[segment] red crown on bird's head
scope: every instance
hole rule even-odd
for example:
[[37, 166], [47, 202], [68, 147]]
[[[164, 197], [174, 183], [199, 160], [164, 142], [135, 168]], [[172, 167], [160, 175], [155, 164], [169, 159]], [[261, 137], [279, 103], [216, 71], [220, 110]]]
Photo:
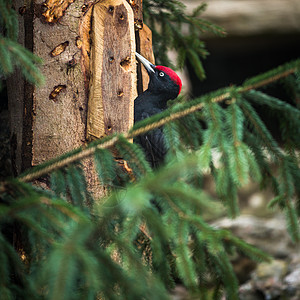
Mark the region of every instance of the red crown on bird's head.
[[179, 90], [178, 95], [180, 94], [182, 86], [182, 82], [180, 78], [176, 73], [175, 71], [174, 71], [170, 68], [163, 66], [159, 65], [155, 67], [155, 70], [161, 71], [168, 75], [175, 84], [179, 86]]

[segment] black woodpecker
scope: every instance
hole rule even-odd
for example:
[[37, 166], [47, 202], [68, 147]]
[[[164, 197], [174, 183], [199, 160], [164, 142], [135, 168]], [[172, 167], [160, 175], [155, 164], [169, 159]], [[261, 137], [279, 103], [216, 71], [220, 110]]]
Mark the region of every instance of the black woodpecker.
[[[140, 54], [136, 53], [137, 58], [144, 66], [148, 73], [150, 81], [149, 82], [148, 89], [136, 98], [134, 104], [134, 122], [137, 122], [161, 112], [167, 108], [167, 101], [176, 98], [180, 93], [182, 85], [181, 79], [179, 77], [172, 69], [164, 66], [155, 66], [142, 56]], [[147, 159], [153, 168], [159, 166], [161, 162], [163, 162], [167, 150], [162, 128], [158, 128], [138, 137], [135, 141], [139, 143], [143, 148]]]

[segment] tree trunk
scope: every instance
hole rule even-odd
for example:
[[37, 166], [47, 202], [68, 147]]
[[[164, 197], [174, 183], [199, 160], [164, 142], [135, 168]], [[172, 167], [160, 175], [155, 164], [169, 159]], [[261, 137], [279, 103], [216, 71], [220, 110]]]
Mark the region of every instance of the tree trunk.
[[[45, 77], [45, 84], [39, 88], [34, 88], [26, 82], [15, 76], [8, 80], [8, 89], [9, 105], [11, 116], [12, 135], [17, 134], [17, 142], [18, 148], [12, 149], [18, 158], [16, 165], [17, 173], [61, 154], [85, 143], [85, 132], [87, 100], [84, 85], [84, 74], [81, 69], [81, 53], [76, 44], [81, 13], [82, 1], [72, 4], [63, 11], [63, 7], [59, 7], [54, 1], [46, 4], [39, 1], [31, 2], [30, 6], [24, 6], [23, 0], [16, 0], [15, 4], [17, 11], [24, 7], [23, 14], [19, 16], [20, 31], [19, 36], [19, 41], [35, 54], [43, 59], [42, 73]], [[23, 125], [19, 126], [14, 126], [17, 122]], [[17, 91], [14, 86], [19, 86]]]
[[[133, 125], [133, 101], [137, 95], [137, 79], [135, 53], [137, 36], [138, 50], [153, 62], [151, 43], [151, 30], [143, 28], [141, 1], [128, 1], [132, 7], [124, 0], [106, 0], [99, 2], [85, 4], [83, 0], [63, 0], [32, 1], [28, 6], [21, 0], [15, 0], [14, 4], [19, 14], [19, 42], [43, 59], [42, 73], [45, 77], [45, 84], [37, 89], [23, 80], [18, 72], [8, 80], [8, 89], [13, 163], [16, 175], [27, 169], [87, 143], [90, 139], [99, 138], [114, 132], [125, 132]], [[85, 161], [87, 180], [92, 191], [99, 197], [101, 193], [93, 168], [92, 158]], [[145, 78], [138, 81], [144, 91], [147, 82]]]

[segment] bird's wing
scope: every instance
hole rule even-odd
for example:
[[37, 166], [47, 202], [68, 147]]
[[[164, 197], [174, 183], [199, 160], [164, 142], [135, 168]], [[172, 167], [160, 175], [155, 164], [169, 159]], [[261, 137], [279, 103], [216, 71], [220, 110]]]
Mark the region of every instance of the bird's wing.
[[[167, 150], [167, 148], [165, 144], [165, 140], [162, 128], [157, 128], [139, 137], [139, 142], [144, 149], [148, 161], [151, 163], [152, 167], [156, 167], [161, 163], [162, 163], [166, 154]], [[147, 114], [149, 113], [143, 112], [142, 117], [142, 119], [148, 118], [151, 115]]]

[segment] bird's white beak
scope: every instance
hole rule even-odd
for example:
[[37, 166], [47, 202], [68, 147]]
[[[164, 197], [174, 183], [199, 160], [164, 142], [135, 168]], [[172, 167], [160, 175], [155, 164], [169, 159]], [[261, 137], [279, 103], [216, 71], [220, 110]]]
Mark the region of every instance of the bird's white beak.
[[155, 73], [155, 68], [156, 66], [151, 63], [145, 58], [143, 56], [136, 52], [135, 54], [138, 59], [144, 66], [150, 75], [151, 72]]

